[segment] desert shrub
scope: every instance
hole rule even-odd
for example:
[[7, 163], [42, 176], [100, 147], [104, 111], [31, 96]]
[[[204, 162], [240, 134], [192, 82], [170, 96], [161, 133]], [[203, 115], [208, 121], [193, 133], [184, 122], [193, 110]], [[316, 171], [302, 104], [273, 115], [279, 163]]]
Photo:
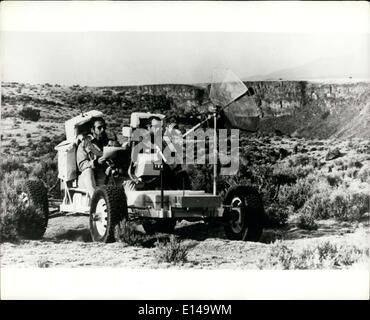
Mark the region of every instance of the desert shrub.
[[32, 107], [25, 107], [20, 110], [22, 111], [19, 111], [18, 115], [25, 120], [37, 121], [39, 120], [41, 116], [40, 115], [40, 110], [31, 108]]
[[317, 259], [314, 259], [319, 261], [318, 267], [328, 267], [332, 268], [351, 265], [361, 259], [362, 256], [368, 256], [368, 251], [360, 249], [354, 246], [338, 245], [326, 241], [326, 242], [321, 243], [313, 250], [308, 252], [313, 256], [317, 255]]
[[[36, 156], [48, 155], [48, 157], [55, 155], [56, 153], [55, 149], [54, 149], [57, 144], [57, 143], [52, 142], [50, 138], [45, 136], [41, 138], [41, 143], [35, 144], [31, 141], [28, 146], [32, 148], [35, 152], [36, 150]], [[60, 142], [59, 140], [58, 144]]]
[[42, 136], [40, 142], [43, 143], [47, 142], [51, 142], [51, 141], [50, 137], [46, 136]]
[[120, 227], [115, 230], [115, 239], [119, 241], [127, 244], [130, 246], [143, 246], [143, 243], [147, 240], [148, 236], [137, 231], [135, 227], [135, 223], [133, 222], [132, 222], [125, 221], [120, 224]]
[[36, 151], [29, 151], [27, 155], [28, 158], [31, 159], [37, 156], [37, 155]]
[[307, 177], [310, 173], [314, 172], [314, 168], [312, 165], [308, 165], [302, 166], [301, 165], [293, 166], [285, 162], [286, 163], [279, 164], [274, 167], [273, 176], [278, 180], [280, 184], [285, 184], [294, 183], [299, 179]]
[[267, 255], [267, 258], [260, 258], [257, 264], [260, 269], [266, 268], [269, 269], [278, 269], [276, 268], [285, 269], [292, 269], [294, 265], [293, 249], [290, 248], [281, 241], [278, 241], [272, 244]]
[[344, 185], [334, 189], [328, 188], [324, 188], [313, 194], [311, 198], [307, 201], [301, 210], [301, 213], [305, 215], [311, 215], [313, 218], [320, 219], [334, 218], [340, 220], [346, 221], [357, 220], [365, 213], [369, 211], [369, 202], [370, 204], [368, 189], [360, 190], [355, 190], [347, 188]]
[[281, 141], [282, 139], [281, 135], [282, 135], [281, 131], [278, 130], [274, 132], [277, 134], [277, 135], [273, 137], [275, 141]]
[[14, 221], [15, 219], [13, 214], [9, 213], [9, 211], [6, 211], [0, 210], [0, 241], [1, 243], [6, 242], [12, 242], [17, 241], [19, 240], [19, 236], [16, 228], [16, 224]]
[[327, 219], [331, 217], [331, 206], [330, 195], [329, 190], [324, 190], [320, 192], [318, 192], [313, 194], [310, 199], [307, 200], [305, 204], [301, 210], [302, 215], [310, 216], [310, 214], [313, 218], [320, 219]]
[[261, 269], [336, 269], [350, 266], [355, 263], [362, 261], [366, 262], [369, 258], [369, 250], [356, 247], [357, 246], [342, 244], [338, 245], [331, 243], [328, 241], [322, 242], [312, 247], [308, 247], [294, 251], [281, 241], [276, 241], [269, 249], [269, 251], [266, 257], [260, 259], [257, 265]]
[[66, 136], [65, 133], [61, 133], [63, 134], [55, 135], [51, 138], [51, 143], [55, 145], [56, 145], [65, 140], [66, 140]]
[[26, 206], [19, 195], [22, 193], [24, 184], [27, 177], [25, 172], [17, 170], [10, 173], [5, 174], [1, 185], [0, 196], [0, 242], [11, 241], [16, 241], [20, 239], [33, 239], [35, 234], [38, 234], [40, 224], [44, 224], [44, 219], [43, 214], [40, 209], [33, 206]]
[[361, 168], [363, 167], [363, 163], [355, 159], [350, 159], [348, 162], [348, 167], [351, 168]]
[[28, 152], [26, 152], [22, 154], [24, 157], [23, 163], [24, 162], [26, 164], [28, 164], [33, 162], [33, 159], [32, 158], [28, 158]]
[[0, 164], [0, 177], [1, 181], [4, 175], [4, 174], [16, 171], [22, 171], [28, 173], [28, 170], [20, 160], [19, 158], [14, 157], [11, 157], [3, 159], [2, 160]]
[[370, 168], [369, 166], [365, 166], [361, 168], [358, 173], [357, 178], [360, 179], [361, 182], [366, 182], [370, 184]]
[[370, 145], [369, 141], [366, 141], [365, 143], [359, 146], [355, 149], [357, 153], [370, 154]]
[[321, 119], [325, 119], [330, 115], [330, 111], [328, 111], [330, 110], [326, 111], [321, 115]]
[[21, 239], [33, 239], [35, 234], [39, 232], [40, 225], [44, 223], [43, 213], [40, 209], [33, 206], [26, 206], [19, 202], [15, 202], [17, 203], [8, 204], [7, 211], [3, 213], [0, 217], [0, 242], [11, 241], [15, 241]]
[[264, 165], [241, 166], [239, 171], [238, 184], [250, 185], [256, 188], [263, 198], [264, 203], [268, 204], [274, 202], [274, 200], [278, 191], [278, 184], [274, 178], [273, 173], [273, 169], [274, 169], [272, 165]]
[[365, 213], [369, 211], [369, 194], [365, 193], [357, 192], [350, 192], [344, 189], [345, 188], [341, 188], [334, 191], [331, 196], [331, 206], [332, 204], [331, 215], [335, 218], [342, 220], [357, 220]]
[[318, 228], [318, 226], [311, 214], [305, 214], [299, 213], [297, 219], [297, 226], [302, 229], [307, 230], [317, 230]]
[[292, 206], [285, 206], [278, 204], [280, 203], [273, 202], [266, 206], [265, 210], [267, 219], [266, 223], [266, 227], [274, 228], [275, 227], [282, 227], [286, 225], [289, 217], [294, 211]]
[[344, 176], [346, 176], [352, 178], [352, 179], [356, 179], [359, 171], [357, 168], [349, 168], [349, 170], [348, 168], [344, 174]]
[[315, 179], [310, 179], [304, 178], [306, 179], [299, 179], [295, 184], [289, 185], [285, 185], [280, 188], [278, 197], [279, 203], [285, 206], [291, 205], [296, 210], [300, 209], [311, 196], [312, 192], [313, 180]]
[[[60, 188], [57, 177], [58, 173], [57, 158], [51, 159], [53, 158], [48, 158], [40, 161], [33, 167], [30, 173], [30, 176], [39, 179], [44, 182], [50, 192], [50, 195], [57, 198], [60, 196]], [[33, 152], [35, 151], [30, 151]]]
[[287, 184], [291, 184], [296, 182], [297, 178], [297, 176], [296, 176], [291, 168], [283, 167], [276, 167], [273, 172], [273, 177], [277, 184], [283, 184], [281, 185]]
[[36, 266], [40, 268], [49, 268], [51, 263], [52, 262], [47, 259], [43, 257], [43, 258], [38, 259], [36, 263]]
[[338, 254], [338, 250], [337, 246], [333, 244], [328, 241], [326, 241], [317, 246], [317, 249], [318, 257], [320, 260], [327, 259], [333, 259]]
[[272, 178], [273, 168], [272, 166], [268, 165], [253, 165], [250, 167], [250, 171], [251, 175], [250, 175], [252, 183], [253, 183], [258, 186], [261, 190], [267, 185], [265, 184], [270, 184]]
[[[281, 192], [281, 188], [283, 191], [282, 200], [285, 196], [288, 198], [288, 191], [300, 193], [301, 198], [297, 198], [295, 208], [299, 207], [303, 205], [297, 202], [304, 201], [309, 196], [305, 193], [308, 191], [312, 178], [312, 176], [308, 182], [299, 182], [299, 188], [297, 192], [293, 186], [298, 180], [303, 180], [315, 169], [310, 165], [306, 166], [290, 167], [286, 162], [275, 165], [248, 165], [242, 161], [241, 162], [238, 175], [222, 178], [231, 185], [240, 184], [246, 184], [254, 186], [262, 194], [264, 202], [268, 205], [274, 203]], [[286, 201], [281, 201], [280, 206], [285, 208], [292, 204], [290, 199]], [[204, 180], [211, 179], [211, 172], [208, 177], [203, 173], [198, 179]], [[276, 212], [276, 206], [272, 205], [272, 207]], [[293, 198], [294, 194], [290, 197]]]
[[330, 174], [326, 176], [326, 178], [330, 186], [335, 187], [340, 185], [343, 181], [343, 179], [337, 174], [333, 174], [335, 173], [331, 174]]
[[337, 166], [342, 168], [342, 170], [347, 168], [346, 167], [346, 166], [343, 159], [338, 159], [334, 161], [334, 164]]
[[2, 209], [6, 208], [7, 203], [15, 203], [17, 200], [19, 195], [22, 191], [23, 186], [25, 181], [28, 177], [28, 175], [25, 171], [17, 170], [12, 171], [4, 173], [2, 179], [0, 187], [0, 196], [1, 204], [6, 207], [1, 207]]
[[170, 240], [169, 242], [164, 244], [160, 243], [157, 242], [156, 247], [157, 250], [156, 255], [158, 262], [166, 262], [174, 264], [185, 262], [187, 262], [187, 258], [189, 250], [189, 248], [185, 246], [173, 235], [171, 235]]
[[310, 156], [300, 154], [294, 157], [291, 157], [289, 160], [289, 165], [293, 167], [300, 166], [306, 166], [310, 164], [312, 160]]
[[347, 246], [341, 245], [337, 250], [338, 254], [335, 259], [334, 261], [334, 265], [345, 266], [349, 266], [357, 262], [362, 261], [367, 261], [369, 257], [369, 248], [365, 249], [361, 249], [356, 247], [357, 246], [350, 245], [352, 246]]

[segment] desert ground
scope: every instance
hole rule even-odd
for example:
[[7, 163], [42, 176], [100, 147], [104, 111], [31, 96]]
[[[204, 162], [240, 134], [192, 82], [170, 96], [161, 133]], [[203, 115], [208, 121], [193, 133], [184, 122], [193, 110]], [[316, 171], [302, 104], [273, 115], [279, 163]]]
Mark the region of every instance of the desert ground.
[[[144, 235], [138, 225], [140, 237], [131, 243], [119, 242], [108, 244], [91, 242], [87, 217], [61, 216], [50, 219], [43, 239], [29, 241], [16, 232], [16, 199], [9, 197], [17, 191], [17, 185], [27, 179], [37, 178], [42, 180], [49, 190], [51, 214], [59, 213], [54, 201], [60, 199], [57, 177], [56, 152], [53, 148], [64, 139], [64, 121], [80, 113], [75, 104], [79, 104], [85, 109], [96, 109], [105, 111], [108, 122], [117, 133], [131, 111], [138, 110], [140, 100], [148, 109], [151, 104], [165, 106], [165, 110], [155, 109], [172, 115], [178, 101], [153, 93], [140, 96], [133, 87], [119, 95], [122, 99], [118, 102], [112, 98], [112, 91], [101, 87], [97, 102], [97, 89], [77, 87], [63, 87], [55, 85], [32, 85], [12, 83], [2, 87], [1, 152], [1, 201], [0, 224], [1, 230], [0, 259], [1, 267], [97, 267], [112, 266], [130, 268], [231, 269], [324, 269], [368, 268], [369, 259], [370, 163], [370, 138], [365, 135], [359, 138], [347, 136], [343, 137], [338, 133], [351, 131], [348, 124], [325, 137], [307, 136], [308, 128], [304, 129], [305, 137], [276, 130], [263, 134], [241, 135], [240, 150], [240, 170], [236, 176], [219, 179], [218, 187], [222, 196], [227, 186], [238, 184], [250, 184], [257, 188], [263, 196], [267, 219], [263, 234], [259, 242], [246, 242], [226, 240], [222, 227], [198, 222], [181, 221], [176, 224], [172, 247], [169, 234]], [[211, 190], [211, 168], [207, 166], [190, 166], [189, 170], [193, 189]], [[41, 112], [36, 119], [31, 120], [19, 113], [26, 108], [36, 109]], [[163, 254], [180, 251], [184, 254], [178, 259], [165, 259]], [[363, 109], [366, 113], [361, 118], [361, 125], [367, 119], [368, 103]], [[339, 117], [335, 110], [333, 114], [325, 117]], [[190, 127], [191, 123], [183, 123], [182, 128]], [[185, 110], [179, 117], [187, 115]]]
[[[369, 225], [368, 220], [356, 225], [331, 221], [323, 221], [319, 223], [319, 228], [313, 232], [307, 232], [294, 227], [289, 227], [282, 230], [266, 229], [260, 242], [253, 242], [231, 241], [224, 238], [222, 228], [210, 227], [202, 223], [195, 223], [189, 224], [182, 222], [177, 225], [175, 233], [181, 240], [182, 245], [189, 249], [186, 261], [178, 263], [162, 262], [158, 263], [158, 249], [155, 245], [155, 241], [163, 241], [163, 236], [148, 238], [145, 244], [132, 246], [121, 242], [107, 244], [91, 242], [89, 234], [87, 218], [81, 217], [59, 217], [51, 220], [43, 240], [39, 241], [24, 240], [19, 243], [2, 243], [1, 248], [1, 267], [102, 267], [141, 268], [212, 269], [284, 269], [294, 268], [294, 265], [282, 265], [275, 260], [275, 265], [271, 264], [271, 251], [284, 244], [288, 248], [298, 252], [308, 248], [316, 248], [321, 245], [329, 243], [340, 248], [356, 247], [366, 251], [369, 241]], [[335, 265], [327, 258], [328, 267], [335, 268], [368, 268], [368, 258], [365, 254], [357, 260], [356, 254], [352, 253], [357, 262], [346, 265]], [[325, 265], [308, 263], [303, 269], [324, 268]]]

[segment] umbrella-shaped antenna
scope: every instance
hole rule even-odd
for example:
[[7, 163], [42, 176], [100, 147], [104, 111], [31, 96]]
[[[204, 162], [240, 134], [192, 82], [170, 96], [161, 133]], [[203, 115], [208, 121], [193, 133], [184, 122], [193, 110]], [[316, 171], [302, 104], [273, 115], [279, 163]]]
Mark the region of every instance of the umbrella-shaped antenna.
[[218, 112], [226, 108], [230, 105], [235, 101], [247, 93], [248, 89], [245, 85], [231, 70], [220, 69], [213, 72], [213, 77], [209, 96], [211, 101], [216, 107], [213, 114], [208, 116], [207, 118], [188, 131], [182, 136], [185, 137], [192, 132], [198, 128], [213, 117], [214, 121], [214, 140], [213, 155], [214, 159], [213, 172], [213, 194], [216, 195], [217, 191], [216, 187], [217, 169], [217, 122], [217, 112]]
[[209, 115], [206, 119], [199, 123], [191, 129], [186, 132], [183, 136], [183, 138], [185, 137], [197, 129], [202, 125], [208, 121], [220, 111], [224, 109], [246, 93], [248, 89], [238, 76], [235, 75], [231, 70], [227, 69], [216, 69], [213, 73], [211, 87], [209, 97], [212, 102], [216, 107], [216, 114]]
[[225, 125], [230, 128], [236, 128], [248, 131], [254, 132], [258, 129], [261, 112], [256, 103], [254, 97], [248, 94], [248, 89], [242, 81], [230, 70], [221, 70], [214, 73], [213, 81], [211, 86], [209, 98], [218, 109], [217, 112], [224, 111], [224, 117]]
[[214, 70], [213, 77], [209, 97], [213, 104], [222, 108], [224, 108], [243, 95], [249, 90], [242, 81], [230, 70]]

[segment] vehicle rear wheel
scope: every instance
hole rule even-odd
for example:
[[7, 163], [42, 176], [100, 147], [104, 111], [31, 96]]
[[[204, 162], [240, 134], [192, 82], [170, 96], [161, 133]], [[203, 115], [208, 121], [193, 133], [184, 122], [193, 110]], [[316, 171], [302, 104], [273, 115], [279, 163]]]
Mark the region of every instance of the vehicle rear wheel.
[[46, 230], [48, 222], [49, 211], [48, 206], [48, 198], [47, 189], [41, 180], [29, 180], [25, 182], [23, 187], [23, 191], [20, 196], [20, 199], [26, 207], [32, 206], [37, 209], [36, 214], [33, 214], [26, 219], [32, 219], [29, 221], [27, 220], [27, 228], [21, 232], [24, 233], [24, 237], [28, 239], [35, 240], [42, 238]]
[[115, 241], [115, 228], [123, 221], [127, 219], [127, 205], [125, 193], [123, 188], [118, 186], [108, 185], [98, 188], [94, 193], [91, 201], [90, 216], [90, 232], [93, 241], [109, 243]]
[[225, 219], [230, 222], [225, 226], [224, 230], [228, 239], [233, 240], [254, 241], [258, 241], [262, 235], [264, 222], [264, 209], [262, 199], [259, 193], [255, 188], [247, 186], [238, 186], [230, 188], [227, 193], [223, 204], [232, 206], [229, 210], [225, 212]]

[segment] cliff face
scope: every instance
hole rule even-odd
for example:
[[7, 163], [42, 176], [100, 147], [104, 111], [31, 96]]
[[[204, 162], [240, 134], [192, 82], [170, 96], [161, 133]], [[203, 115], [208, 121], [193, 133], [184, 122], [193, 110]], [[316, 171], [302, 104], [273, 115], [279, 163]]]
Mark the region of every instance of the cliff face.
[[[253, 88], [257, 104], [261, 107], [263, 114], [260, 127], [262, 132], [271, 132], [278, 130], [284, 133], [313, 138], [348, 138], [353, 137], [370, 138], [370, 82], [328, 83], [297, 81], [250, 81], [245, 83], [248, 88]], [[184, 110], [186, 113], [197, 112], [204, 113], [210, 104], [208, 96], [209, 86], [205, 85], [194, 86], [188, 85], [158, 85], [156, 86], [149, 86], [131, 87], [138, 93], [163, 94], [172, 98], [176, 104], [176, 108]]]
[[264, 115], [261, 125], [261, 131], [279, 130], [285, 133], [314, 138], [320, 138], [339, 137], [348, 138], [353, 137], [370, 138], [370, 116], [369, 112], [370, 100], [370, 83], [334, 83], [330, 84], [324, 83], [300, 82], [264, 82], [255, 84], [257, 88], [257, 97], [261, 100], [261, 104]]
[[[261, 132], [269, 132], [278, 130], [284, 133], [313, 138], [348, 138], [353, 137], [370, 138], [370, 82], [352, 83], [328, 83], [297, 81], [250, 81], [245, 83], [248, 88], [253, 88], [257, 104], [261, 107], [263, 114], [261, 121]], [[177, 110], [183, 110], [187, 113], [192, 112], [205, 112], [210, 103], [208, 96], [209, 86], [205, 85], [194, 86], [188, 85], [158, 85], [150, 86], [131, 87], [139, 94], [145, 93], [154, 95], [163, 94], [172, 98], [176, 104]]]
[[[309, 138], [349, 138], [353, 137], [370, 138], [370, 82], [327, 83], [300, 81], [249, 81], [245, 83], [263, 114], [260, 125], [260, 131], [269, 133], [278, 130], [287, 134], [301, 136]], [[2, 86], [2, 102], [5, 106], [3, 116], [14, 113], [11, 106], [18, 105], [28, 105], [39, 107], [44, 110], [52, 110], [61, 105], [78, 112], [80, 106], [84, 110], [96, 108], [108, 114], [113, 114], [117, 125], [121, 125], [121, 118], [127, 118], [132, 111], [156, 111], [176, 116], [179, 122], [191, 124], [198, 123], [201, 114], [207, 112], [211, 104], [209, 97], [210, 84], [190, 85], [180, 85], [173, 84], [120, 87], [84, 87], [76, 86], [70, 87], [52, 86], [47, 84], [34, 86], [15, 83], [7, 83]]]
[[110, 89], [120, 92], [124, 91], [130, 95], [156, 95], [154, 96], [164, 95], [168, 97], [173, 99], [176, 103], [181, 105], [192, 104], [201, 105], [204, 100], [208, 98], [207, 85], [201, 85], [197, 86], [193, 85], [173, 84], [164, 84], [162, 85], [149, 85], [137, 86], [115, 87], [107, 87]]

